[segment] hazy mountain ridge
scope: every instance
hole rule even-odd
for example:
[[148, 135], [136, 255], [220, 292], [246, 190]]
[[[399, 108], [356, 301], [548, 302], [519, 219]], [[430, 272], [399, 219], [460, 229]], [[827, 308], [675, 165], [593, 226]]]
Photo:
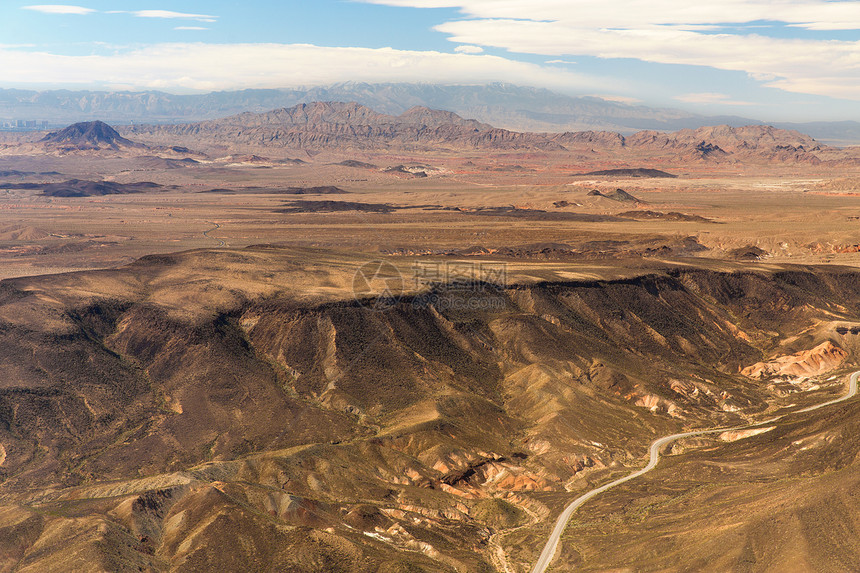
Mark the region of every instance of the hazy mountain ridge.
[[355, 102], [314, 102], [257, 114], [245, 113], [223, 119], [189, 124], [128, 126], [124, 133], [133, 138], [138, 137], [150, 144], [201, 143], [306, 149], [385, 149], [416, 150], [436, 148], [498, 150], [530, 150], [570, 152], [587, 161], [599, 156], [611, 156], [631, 161], [646, 158], [678, 163], [689, 161], [728, 162], [747, 161], [789, 163], [805, 162], [815, 164], [825, 160], [842, 160], [834, 149], [823, 146], [810, 136], [769, 126], [713, 126], [675, 132], [642, 131], [626, 137], [614, 132], [584, 132], [546, 133], [514, 132], [462, 118], [454, 113], [415, 107], [398, 116], [381, 113]]
[[464, 119], [453, 113], [416, 107], [399, 116], [383, 114], [354, 102], [315, 102], [258, 114], [246, 113], [219, 120], [188, 124], [166, 125], [137, 125], [128, 127], [125, 132], [131, 136], [156, 136], [164, 140], [187, 137], [202, 138], [214, 143], [304, 148], [326, 148], [349, 147], [370, 148], [384, 146], [426, 146], [450, 145], [462, 148], [482, 148], [511, 149], [526, 148], [559, 150], [564, 148], [542, 134], [519, 133], [499, 129], [471, 120]]
[[[134, 92], [108, 92], [59, 90], [38, 92], [28, 90], [0, 89], [0, 118], [41, 119], [60, 124], [99, 119], [112, 123], [163, 123], [192, 122], [226, 117], [244, 112], [259, 112], [317, 101], [355, 101], [384, 113], [398, 115], [415, 106], [446, 110], [509, 130], [537, 132], [592, 131], [614, 131], [629, 134], [642, 130], [671, 131], [723, 124], [738, 127], [763, 121], [735, 116], [706, 116], [675, 109], [631, 105], [590, 97], [571, 97], [547, 90], [499, 83], [474, 86], [455, 85], [342, 83], [326, 87], [287, 89], [261, 89], [214, 92], [206, 94], [179, 95], [156, 91]], [[816, 138], [840, 144], [860, 142], [860, 122], [776, 123], [777, 127], [791, 128], [810, 133]]]

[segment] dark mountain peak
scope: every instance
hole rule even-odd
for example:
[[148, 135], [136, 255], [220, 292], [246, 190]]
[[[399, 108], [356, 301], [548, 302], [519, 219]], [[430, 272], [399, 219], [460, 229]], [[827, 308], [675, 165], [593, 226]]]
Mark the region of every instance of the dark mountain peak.
[[642, 201], [624, 190], [619, 188], [618, 188], [613, 191], [608, 193], [605, 193], [604, 196], [610, 199], [618, 201], [626, 202], [630, 202], [643, 203]]
[[48, 144], [79, 149], [95, 149], [127, 147], [136, 147], [140, 145], [122, 137], [112, 126], [100, 121], [76, 123], [56, 132], [49, 133], [39, 142]]
[[622, 189], [618, 188], [613, 191], [605, 193], [603, 193], [595, 189], [588, 192], [587, 195], [601, 197], [621, 202], [634, 202], [638, 204], [644, 204], [644, 202]]

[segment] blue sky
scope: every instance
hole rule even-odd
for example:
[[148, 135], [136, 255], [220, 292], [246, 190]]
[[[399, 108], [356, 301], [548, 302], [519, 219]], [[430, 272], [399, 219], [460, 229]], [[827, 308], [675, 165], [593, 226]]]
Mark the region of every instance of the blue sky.
[[325, 85], [342, 81], [472, 83], [499, 81], [548, 88], [571, 95], [593, 95], [652, 106], [679, 107], [706, 114], [731, 114], [770, 120], [860, 120], [860, 2], [836, 0], [720, 0], [706, 4], [659, 0], [433, 0], [175, 1], [166, 5], [147, 0], [89, 0], [68, 4], [41, 4], [16, 0], [0, 2], [0, 87], [96, 89], [154, 89], [182, 93], [244, 88]]

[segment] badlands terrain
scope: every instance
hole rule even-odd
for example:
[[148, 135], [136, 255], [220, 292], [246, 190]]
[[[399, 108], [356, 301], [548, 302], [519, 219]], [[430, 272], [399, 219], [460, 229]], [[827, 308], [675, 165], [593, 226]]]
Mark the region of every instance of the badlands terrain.
[[91, 122], [48, 133], [4, 134], [0, 142], [0, 414], [0, 571], [531, 572], [561, 510], [578, 495], [646, 466], [651, 442], [662, 436], [700, 429], [743, 427], [667, 443], [655, 470], [595, 497], [574, 513], [548, 571], [847, 571], [858, 562], [858, 405], [853, 399], [812, 411], [799, 411], [846, 394], [860, 343], [860, 151], [828, 146], [800, 133], [761, 126], [620, 134], [609, 132], [520, 133], [424, 107], [389, 116], [357, 104], [325, 102], [190, 124], [122, 126]]

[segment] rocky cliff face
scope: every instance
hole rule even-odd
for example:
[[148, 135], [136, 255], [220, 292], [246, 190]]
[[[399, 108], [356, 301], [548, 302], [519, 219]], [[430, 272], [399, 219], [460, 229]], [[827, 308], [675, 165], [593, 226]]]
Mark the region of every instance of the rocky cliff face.
[[[410, 571], [488, 571], [497, 557], [490, 541], [497, 530], [539, 522], [551, 512], [540, 493], [564, 492], [566, 484], [617, 465], [637, 465], [651, 437], [689, 424], [734, 424], [762, 411], [777, 394], [766, 384], [751, 385], [740, 369], [787, 350], [780, 342], [837, 314], [846, 322], [860, 317], [860, 274], [834, 271], [755, 273], [666, 271], [624, 280], [512, 286], [507, 288], [451, 286], [380, 310], [352, 300], [307, 301], [289, 293], [308, 271], [297, 260], [269, 248], [150, 257], [123, 270], [8, 281], [0, 288], [0, 473], [0, 543], [3, 567], [29, 571], [73, 568], [79, 558], [112, 569], [204, 571], [255, 560], [264, 569], [347, 571]], [[833, 346], [846, 344], [839, 334], [819, 329]], [[287, 273], [270, 279], [275, 263]], [[225, 536], [244, 539], [241, 544], [224, 544]], [[813, 337], [793, 342], [810, 348]]]

